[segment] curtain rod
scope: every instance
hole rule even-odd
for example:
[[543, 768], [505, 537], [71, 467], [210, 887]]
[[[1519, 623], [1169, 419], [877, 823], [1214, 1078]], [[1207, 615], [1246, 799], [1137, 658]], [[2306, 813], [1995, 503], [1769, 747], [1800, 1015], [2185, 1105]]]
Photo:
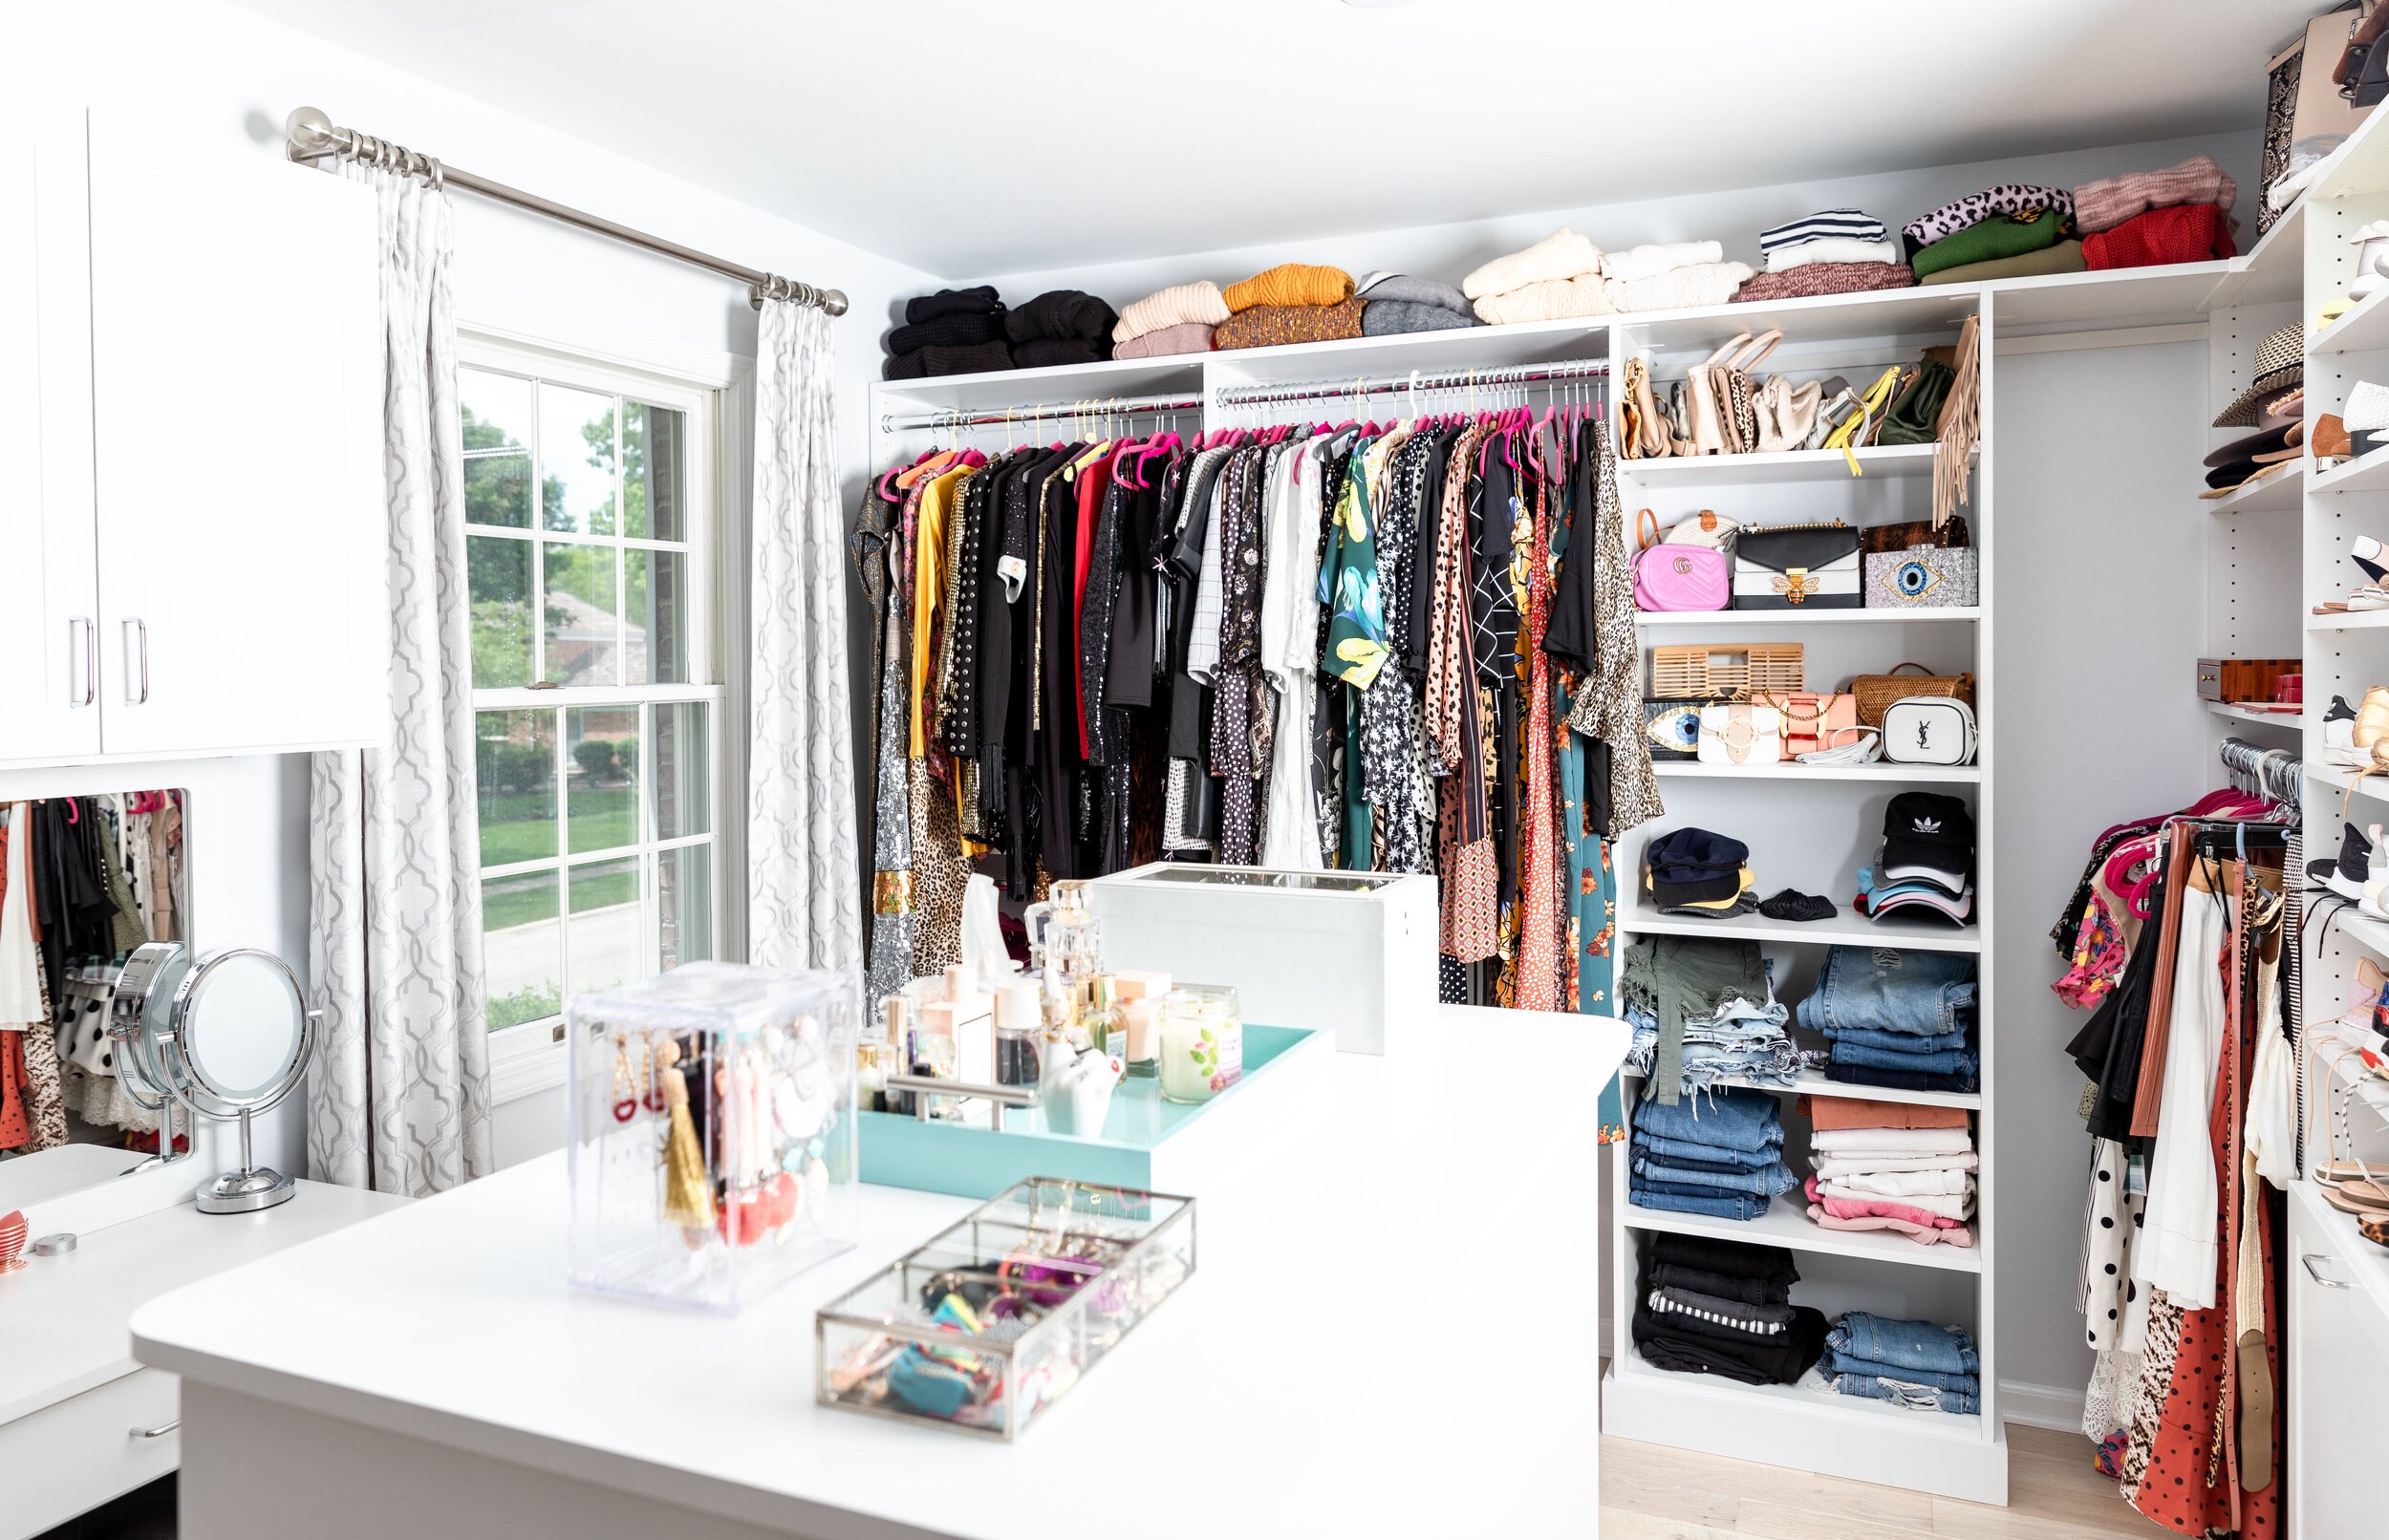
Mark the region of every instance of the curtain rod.
[[1247, 406], [1407, 391], [1444, 391], [1605, 376], [1611, 369], [1607, 359], [1559, 362], [1543, 365], [1464, 371], [1430, 375], [1413, 371], [1410, 375], [1316, 381], [1278, 386], [1220, 387], [1216, 396], [1220, 407]]
[[821, 288], [740, 265], [457, 168], [397, 144], [335, 126], [323, 111], [302, 105], [286, 118], [287, 154], [290, 160], [307, 164], [329, 158], [370, 160], [426, 179], [436, 187], [449, 184], [746, 283], [752, 305], [759, 310], [767, 297], [817, 306], [833, 317], [849, 310], [844, 291]]
[[1205, 403], [1198, 397], [1150, 396], [1130, 398], [1090, 398], [1060, 403], [1040, 403], [974, 414], [956, 409], [926, 412], [901, 417], [883, 412], [879, 420], [880, 432], [889, 433], [927, 428], [955, 428], [1022, 423], [1074, 417], [1096, 418], [1108, 416], [1150, 416], [1181, 411], [1200, 411]]

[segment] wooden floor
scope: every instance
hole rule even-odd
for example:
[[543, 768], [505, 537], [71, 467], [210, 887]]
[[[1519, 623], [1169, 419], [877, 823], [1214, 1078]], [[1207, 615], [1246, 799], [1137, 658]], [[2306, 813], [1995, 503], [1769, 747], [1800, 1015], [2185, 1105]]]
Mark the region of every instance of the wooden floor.
[[2078, 1436], [2009, 1424], [2011, 1507], [2001, 1508], [1671, 1449], [1605, 1436], [1601, 1450], [1602, 1540], [2147, 1540], [2172, 1532], [2139, 1515], [2091, 1465], [2092, 1446]]

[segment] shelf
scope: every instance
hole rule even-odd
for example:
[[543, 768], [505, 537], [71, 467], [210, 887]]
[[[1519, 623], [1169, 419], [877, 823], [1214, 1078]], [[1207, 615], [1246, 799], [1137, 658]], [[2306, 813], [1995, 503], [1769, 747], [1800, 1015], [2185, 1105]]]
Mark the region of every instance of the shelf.
[[1978, 783], [1982, 776], [1978, 765], [1952, 767], [1879, 762], [1860, 765], [1811, 765], [1791, 760], [1754, 766], [1713, 765], [1690, 761], [1654, 760], [1653, 771], [1663, 779], [1773, 780], [1822, 781], [1840, 781], [1898, 783]]
[[875, 382], [872, 427], [877, 432], [881, 414], [906, 415], [922, 411], [1001, 411], [1007, 407], [1178, 394], [1193, 401], [1203, 397], [1203, 361], [1212, 354], [1200, 353], [1149, 359], [1107, 360], [1091, 364], [988, 372], [923, 379]]
[[1980, 1249], [1919, 1244], [1893, 1230], [1838, 1230], [1821, 1228], [1806, 1218], [1806, 1199], [1797, 1193], [1774, 1199], [1765, 1214], [1750, 1222], [1645, 1208], [1628, 1202], [1622, 1206], [1623, 1223], [1630, 1230], [1693, 1234], [1735, 1242], [1782, 1246], [1793, 1251], [1971, 1273], [1981, 1273]]
[[1821, 296], [1683, 310], [1631, 312], [1608, 318], [1624, 330], [1628, 352], [1647, 349], [1658, 354], [1698, 353], [1706, 356], [1737, 332], [1756, 333], [1776, 327], [1785, 332], [1784, 350], [1794, 352], [1816, 343], [1866, 343], [1921, 338], [1936, 342], [1953, 341], [1966, 317], [1979, 310], [1980, 290], [1975, 285], [1948, 285]]
[[2363, 352], [2389, 351], [2389, 283], [2357, 304], [2319, 332], [2308, 345], [2309, 358]]
[[2342, 793], [2353, 791], [2356, 795], [2389, 801], [2389, 776], [2360, 776], [2353, 769], [2322, 765], [2307, 760], [2304, 765], [2304, 774], [2308, 780]]
[[[1855, 479], [1842, 453], [1837, 449], [1666, 458], [1617, 461], [1621, 475], [1629, 479], [1649, 478], [1653, 484], [1697, 487], [1762, 481], [1776, 483], [1848, 481]], [[1885, 477], [1925, 477], [1933, 474], [1935, 444], [1875, 446], [1855, 451], [1862, 475]]]
[[2204, 505], [2211, 516], [2250, 512], [2287, 512], [2302, 509], [2307, 460], [2301, 460], [2292, 468], [2242, 487], [2224, 498], [2206, 502]]
[[[2235, 307], [2301, 302], [2304, 279], [2304, 220], [2306, 203], [2312, 200], [2312, 192], [2285, 213], [2254, 246], [2231, 263], [2231, 273], [2218, 285], [2207, 305], [2210, 310]], [[2249, 220], [2253, 226], [2253, 209]]]
[[2328, 492], [2344, 493], [2376, 491], [2389, 489], [2389, 448], [2377, 448], [2312, 477], [2312, 489], [2318, 494]]
[[2330, 930], [2333, 934], [2353, 940], [2377, 956], [2389, 960], [2389, 924], [2365, 914], [2352, 904], [2336, 909], [2331, 917]]
[[2305, 627], [2309, 631], [2341, 631], [2389, 628], [2389, 610], [2378, 610], [2307, 616]]
[[1980, 286], [1993, 296], [1993, 314], [2000, 338], [2049, 332], [2203, 321], [2219, 288], [2235, 276], [2237, 264], [2222, 259], [2160, 267], [2098, 270], [1991, 281]]
[[1635, 902], [1621, 908], [1618, 930], [1628, 934], [1679, 934], [1752, 940], [1903, 948], [1914, 950], [1975, 953], [1981, 951], [1979, 924], [1955, 927], [1920, 920], [1875, 921], [1852, 912], [1837, 899], [1837, 913], [1833, 919], [1809, 922], [1776, 921], [1755, 912], [1720, 919], [1662, 915]]
[[2211, 714], [2230, 721], [2298, 731], [2302, 726], [2302, 712], [2273, 713], [2257, 711], [2242, 706], [2209, 701], [2204, 703]]
[[1903, 609], [1842, 609], [1666, 612], [1636, 612], [1638, 626], [1663, 627], [1819, 625], [1974, 622], [1982, 618], [1981, 609], [1973, 607]]
[[[1848, 1418], [1865, 1426], [1865, 1433], [1853, 1432], [1852, 1437], [1862, 1440], [1885, 1432], [1887, 1423], [1909, 1431], [1971, 1443], [1982, 1439], [1981, 1418], [1914, 1410], [1865, 1398], [1842, 1396], [1812, 1375], [1794, 1385], [1749, 1385], [1712, 1376], [1679, 1374], [1652, 1367], [1629, 1345], [1612, 1366], [1612, 1376], [1633, 1382], [1716, 1396], [1722, 1401], [1747, 1398], [1778, 1403], [1799, 1418]], [[1615, 1430], [1628, 1439], [1634, 1436], [1631, 1423]]]
[[[1216, 351], [1196, 356], [1208, 362], [1212, 385], [1230, 387], [1403, 375], [1413, 370], [1430, 374], [1606, 357], [1611, 315], [1371, 336], [1253, 349]], [[1434, 410], [1449, 409], [1464, 390], [1439, 393]], [[1381, 390], [1367, 397], [1379, 403], [1397, 398], [1401, 392]], [[1370, 416], [1367, 411], [1340, 415]]]
[[[1780, 1096], [1820, 1095], [1851, 1100], [1905, 1104], [1954, 1107], [1969, 1110], [1981, 1110], [1981, 1093], [1917, 1091], [1833, 1080], [1818, 1070], [1801, 1070], [1792, 1085], [1735, 1079], [1715, 1082], [1730, 1087], [1758, 1090]], [[1646, 1078], [1628, 1067], [1620, 1071], [1623, 1080], [1638, 1081]]]

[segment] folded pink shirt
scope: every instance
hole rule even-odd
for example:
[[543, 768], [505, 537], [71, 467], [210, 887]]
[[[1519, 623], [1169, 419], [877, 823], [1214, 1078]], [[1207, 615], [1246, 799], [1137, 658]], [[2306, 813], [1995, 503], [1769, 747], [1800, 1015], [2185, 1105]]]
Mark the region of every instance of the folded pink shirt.
[[1810, 1219], [1821, 1228], [1840, 1230], [1894, 1230], [1922, 1245], [1946, 1244], [1963, 1248], [1972, 1248], [1973, 1238], [1966, 1226], [1921, 1226], [1891, 1215], [1868, 1215], [1845, 1218], [1829, 1213], [1822, 1207], [1812, 1205], [1807, 1211]]
[[1941, 1216], [1914, 1206], [1890, 1200], [1859, 1200], [1837, 1197], [1826, 1194], [1820, 1182], [1813, 1177], [1806, 1182], [1805, 1190], [1813, 1206], [1820, 1207], [1835, 1218], [1886, 1217], [1899, 1219], [1913, 1225], [1940, 1228], [1950, 1228], [1962, 1224], [1962, 1220]]

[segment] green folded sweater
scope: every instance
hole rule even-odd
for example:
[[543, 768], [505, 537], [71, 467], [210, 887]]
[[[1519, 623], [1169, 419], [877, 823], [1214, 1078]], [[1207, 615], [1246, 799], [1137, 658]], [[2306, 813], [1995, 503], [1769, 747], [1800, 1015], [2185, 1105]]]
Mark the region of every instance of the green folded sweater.
[[2079, 240], [2067, 240], [2041, 250], [1946, 268], [1920, 281], [1926, 286], [2086, 271], [2087, 264], [2083, 245]]
[[2072, 217], [2046, 209], [1991, 216], [1919, 250], [1910, 262], [1920, 281], [1931, 273], [1950, 267], [2020, 255], [2054, 246], [2074, 234]]

